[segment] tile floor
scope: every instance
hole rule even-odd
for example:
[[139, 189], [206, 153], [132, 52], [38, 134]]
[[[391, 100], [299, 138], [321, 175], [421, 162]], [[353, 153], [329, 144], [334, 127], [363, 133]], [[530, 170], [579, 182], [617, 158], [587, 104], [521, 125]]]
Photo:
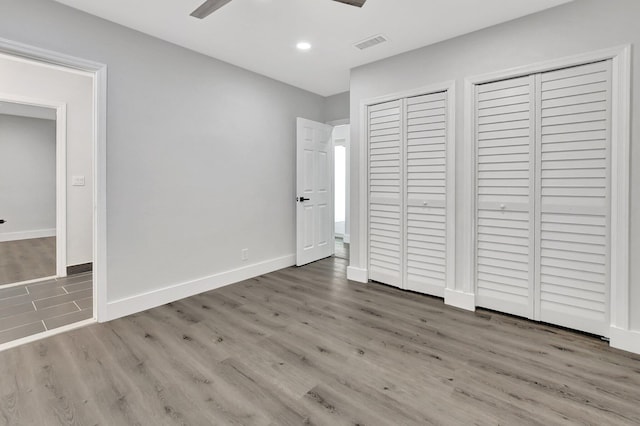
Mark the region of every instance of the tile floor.
[[335, 252], [334, 256], [338, 258], [347, 259], [348, 261], [349, 257], [349, 244], [344, 242], [342, 238], [336, 237], [335, 240]]
[[62, 278], [54, 279], [6, 288], [0, 287], [0, 344], [87, 319], [93, 317], [92, 280], [92, 273], [85, 273]]

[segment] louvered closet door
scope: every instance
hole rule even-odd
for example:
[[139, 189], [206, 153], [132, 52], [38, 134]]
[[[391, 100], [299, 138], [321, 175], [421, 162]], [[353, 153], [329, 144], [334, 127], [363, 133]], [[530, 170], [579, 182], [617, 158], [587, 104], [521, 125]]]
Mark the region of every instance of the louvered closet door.
[[476, 138], [477, 156], [476, 173], [477, 179], [476, 198], [476, 304], [480, 306], [529, 318], [533, 317], [534, 253], [533, 249], [534, 235], [532, 226], [534, 185], [532, 175], [534, 164], [533, 110], [534, 76], [529, 76], [476, 86]]
[[400, 287], [402, 283], [402, 226], [401, 222], [402, 208], [402, 166], [401, 101], [394, 101], [368, 107], [369, 169], [369, 277], [373, 280]]
[[539, 76], [540, 138], [539, 162], [540, 166], [539, 247], [539, 269], [537, 302], [540, 320], [601, 335], [608, 335], [609, 265], [610, 170], [611, 60], [542, 74]]
[[443, 297], [446, 278], [446, 168], [446, 92], [408, 98], [406, 102], [406, 147], [405, 151], [406, 189], [406, 289]]

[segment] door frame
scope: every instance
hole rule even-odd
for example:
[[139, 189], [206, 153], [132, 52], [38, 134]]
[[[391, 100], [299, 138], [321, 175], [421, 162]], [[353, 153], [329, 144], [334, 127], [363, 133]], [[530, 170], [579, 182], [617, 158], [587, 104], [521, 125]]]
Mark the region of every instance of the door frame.
[[462, 231], [464, 242], [461, 252], [463, 268], [459, 285], [466, 298], [466, 303], [458, 307], [471, 310], [475, 309], [476, 280], [474, 263], [475, 253], [476, 211], [475, 199], [476, 159], [474, 110], [476, 101], [475, 87], [480, 84], [555, 70], [605, 60], [613, 60], [612, 83], [611, 210], [610, 279], [610, 311], [611, 345], [624, 349], [623, 332], [629, 332], [629, 219], [630, 160], [631, 45], [615, 47], [480, 75], [465, 78], [464, 155], [463, 180], [464, 184], [464, 211]]
[[63, 102], [31, 98], [10, 94], [0, 93], [0, 102], [7, 102], [24, 105], [47, 108], [56, 110], [56, 214], [56, 277], [65, 277], [67, 274], [66, 270], [67, 260], [67, 187], [66, 183], [67, 165], [67, 105]]
[[[456, 230], [455, 226], [456, 206], [455, 194], [456, 182], [456, 137], [455, 133], [456, 127], [456, 81], [452, 80], [362, 100], [359, 107], [360, 123], [359, 178], [358, 188], [360, 196], [358, 206], [358, 220], [351, 223], [358, 225], [358, 243], [361, 248], [358, 262], [365, 268], [347, 267], [347, 278], [359, 282], [367, 282], [369, 274], [369, 188], [369, 158], [368, 119], [367, 115], [369, 107], [373, 105], [405, 98], [441, 92], [446, 92], [447, 105], [446, 176], [446, 192], [452, 196], [447, 196], [446, 207], [447, 214], [446, 225], [447, 233], [446, 238], [448, 263], [446, 268], [445, 303], [450, 304], [448, 300], [456, 300], [457, 296], [455, 291], [456, 275]], [[357, 261], [350, 257], [350, 264]]]
[[[0, 38], [0, 53], [19, 59], [34, 62], [39, 65], [47, 65], [69, 72], [81, 72], [91, 74], [93, 81], [93, 132], [92, 136], [93, 166], [93, 285], [93, 321], [103, 322], [107, 320], [107, 272], [106, 267], [107, 252], [106, 237], [107, 233], [106, 222], [106, 143], [107, 97], [107, 65], [6, 39]], [[36, 339], [68, 330], [68, 326], [39, 334]], [[83, 325], [83, 322], [75, 325]]]

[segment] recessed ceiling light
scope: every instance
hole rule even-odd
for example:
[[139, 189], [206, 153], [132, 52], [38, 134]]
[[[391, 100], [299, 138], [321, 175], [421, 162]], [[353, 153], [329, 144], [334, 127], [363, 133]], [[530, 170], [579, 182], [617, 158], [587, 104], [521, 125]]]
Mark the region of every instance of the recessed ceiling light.
[[296, 48], [297, 46], [297, 49], [305, 51], [311, 49], [312, 45], [308, 42], [306, 42], [302, 41], [302, 42], [297, 43]]

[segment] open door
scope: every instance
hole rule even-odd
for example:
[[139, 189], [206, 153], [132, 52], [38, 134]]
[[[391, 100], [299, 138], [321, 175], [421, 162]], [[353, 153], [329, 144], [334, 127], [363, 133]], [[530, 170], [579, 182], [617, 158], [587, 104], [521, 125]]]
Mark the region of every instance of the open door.
[[333, 183], [334, 167], [333, 148], [331, 138], [332, 126], [297, 117], [297, 195], [296, 199], [297, 209], [297, 240], [296, 263], [299, 266], [334, 255], [334, 195]]

